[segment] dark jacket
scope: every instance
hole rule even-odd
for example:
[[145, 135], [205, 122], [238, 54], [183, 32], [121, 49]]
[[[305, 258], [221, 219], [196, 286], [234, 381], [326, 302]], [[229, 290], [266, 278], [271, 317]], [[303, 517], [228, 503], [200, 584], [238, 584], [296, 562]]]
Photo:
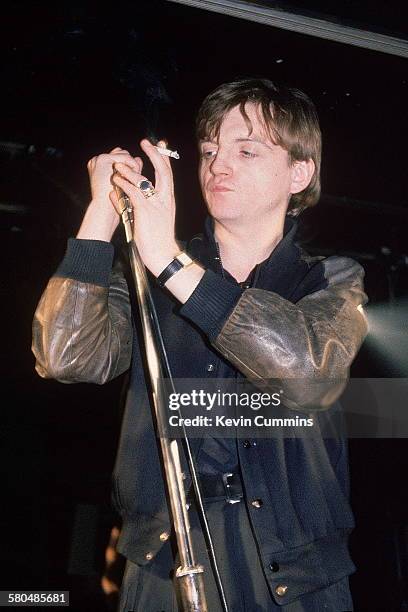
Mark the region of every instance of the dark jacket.
[[[221, 361], [227, 361], [237, 374], [249, 378], [256, 384], [279, 381], [287, 410], [313, 413], [318, 421], [341, 394], [350, 366], [366, 333], [366, 321], [359, 307], [367, 301], [362, 286], [363, 271], [356, 262], [342, 257], [311, 258], [294, 243], [295, 225], [288, 219], [285, 228], [285, 235], [268, 260], [258, 267], [253, 288], [243, 289], [223, 272], [209, 224], [204, 235], [189, 241], [188, 251], [208, 269], [190, 299], [182, 307], [166, 292], [154, 286], [153, 294], [174, 378], [195, 378], [216, 377]], [[111, 272], [113, 248], [109, 243], [71, 240], [64, 260], [44, 293], [35, 315], [33, 349], [37, 358], [37, 371], [41, 376], [57, 378], [63, 382], [105, 382], [127, 369], [131, 363], [131, 378], [114, 476], [114, 499], [124, 521], [118, 550], [137, 564], [147, 563], [162, 545], [160, 534], [170, 529], [160, 464], [137, 334], [133, 333], [128, 292], [124, 277]], [[289, 587], [278, 603], [287, 604], [303, 594], [333, 583], [352, 572], [354, 568], [347, 549], [347, 538], [354, 524], [348, 501], [348, 474], [346, 445], [344, 440], [314, 436], [306, 438], [244, 440], [237, 445], [249, 514], [267, 577], [273, 589], [280, 583]], [[193, 440], [193, 451], [197, 454], [201, 440]], [[253, 499], [261, 500], [261, 504], [251, 505]]]

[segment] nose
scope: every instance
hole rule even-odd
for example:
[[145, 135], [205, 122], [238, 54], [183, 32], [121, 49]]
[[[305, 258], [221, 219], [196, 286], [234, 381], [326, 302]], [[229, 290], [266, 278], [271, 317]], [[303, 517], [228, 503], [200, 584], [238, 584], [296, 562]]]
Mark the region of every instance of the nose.
[[210, 171], [214, 176], [219, 175], [227, 175], [231, 174], [232, 170], [231, 165], [226, 154], [218, 149], [213, 158], [210, 165]]

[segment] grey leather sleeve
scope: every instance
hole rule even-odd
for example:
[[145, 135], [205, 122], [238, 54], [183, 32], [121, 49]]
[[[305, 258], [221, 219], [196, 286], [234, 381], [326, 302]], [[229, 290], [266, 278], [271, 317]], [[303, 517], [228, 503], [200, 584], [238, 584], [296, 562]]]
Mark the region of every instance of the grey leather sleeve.
[[245, 291], [214, 342], [214, 346], [238, 369], [256, 384], [273, 390], [282, 389], [286, 406], [296, 409], [317, 410], [330, 406], [339, 396], [346, 384], [349, 368], [359, 349], [367, 332], [367, 323], [361, 308], [367, 301], [363, 288], [364, 271], [358, 263], [348, 258], [331, 257], [321, 261], [327, 283], [326, 287], [307, 296], [294, 304], [274, 293], [254, 288]]
[[32, 349], [36, 358], [36, 370], [43, 378], [53, 378], [66, 383], [84, 382], [102, 384], [114, 378], [129, 368], [132, 348], [132, 326], [130, 302], [126, 281], [121, 274], [113, 271], [109, 288], [56, 276], [50, 280], [42, 296], [34, 316]]

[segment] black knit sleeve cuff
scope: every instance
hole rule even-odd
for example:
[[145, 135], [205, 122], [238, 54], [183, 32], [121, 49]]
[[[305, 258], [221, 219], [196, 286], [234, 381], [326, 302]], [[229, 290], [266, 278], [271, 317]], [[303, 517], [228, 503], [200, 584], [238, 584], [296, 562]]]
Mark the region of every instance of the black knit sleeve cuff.
[[105, 287], [109, 287], [110, 278], [114, 254], [114, 248], [111, 243], [97, 240], [81, 239], [69, 238], [65, 255], [55, 274], [57, 276], [69, 278], [82, 282], [94, 284]]
[[226, 320], [242, 295], [243, 290], [229, 282], [211, 270], [207, 270], [192, 294], [182, 307], [179, 313], [194, 323], [207, 334], [210, 340], [214, 340], [220, 332]]

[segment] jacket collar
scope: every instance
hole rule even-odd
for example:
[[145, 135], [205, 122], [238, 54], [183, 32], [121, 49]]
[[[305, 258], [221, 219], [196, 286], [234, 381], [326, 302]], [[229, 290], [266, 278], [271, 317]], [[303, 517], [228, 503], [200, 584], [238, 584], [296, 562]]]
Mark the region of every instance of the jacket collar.
[[[276, 292], [283, 297], [289, 299], [298, 283], [299, 272], [304, 272], [300, 259], [300, 250], [295, 241], [295, 237], [298, 225], [292, 217], [286, 217], [284, 227], [284, 235], [269, 257], [257, 266], [254, 287]], [[196, 258], [206, 267], [218, 273], [223, 273], [218, 247], [214, 234], [214, 219], [208, 216], [206, 220], [203, 234], [197, 236], [190, 241], [188, 249], [192, 256]], [[227, 278], [234, 282], [234, 280], [226, 273]]]
[[[298, 249], [295, 244], [294, 240], [297, 229], [297, 223], [292, 217], [286, 217], [284, 227], [283, 237], [271, 254], [260, 266], [270, 267], [276, 261], [282, 261], [291, 260], [297, 255]], [[204, 263], [209, 264], [208, 258], [214, 258], [219, 256], [217, 243], [215, 239], [214, 230], [214, 219], [208, 215], [205, 221], [204, 233], [192, 239], [190, 245], [194, 251], [199, 247], [200, 260]], [[193, 244], [197, 239], [201, 244]], [[203, 261], [202, 257], [207, 260]]]

